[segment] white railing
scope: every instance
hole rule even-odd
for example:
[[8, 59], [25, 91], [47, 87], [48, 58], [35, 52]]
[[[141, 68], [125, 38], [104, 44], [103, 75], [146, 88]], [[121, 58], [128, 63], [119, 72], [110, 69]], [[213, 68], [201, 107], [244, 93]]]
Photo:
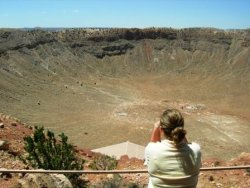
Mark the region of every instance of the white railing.
[[[41, 173], [60, 174], [70, 174], [74, 173], [81, 174], [119, 174], [138, 173], [147, 173], [149, 172], [145, 169], [137, 170], [25, 170], [7, 169], [0, 169], [0, 173]], [[230, 170], [235, 170], [250, 169], [250, 165], [245, 165], [247, 166], [230, 166], [212, 167], [206, 167], [200, 168], [200, 171], [211, 171]]]

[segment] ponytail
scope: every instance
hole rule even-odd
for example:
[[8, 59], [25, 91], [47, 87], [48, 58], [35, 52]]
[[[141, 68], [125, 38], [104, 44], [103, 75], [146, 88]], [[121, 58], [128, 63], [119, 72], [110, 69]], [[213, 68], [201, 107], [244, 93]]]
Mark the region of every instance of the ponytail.
[[184, 130], [184, 119], [179, 111], [175, 109], [167, 109], [162, 115], [160, 119], [161, 128], [162, 128], [167, 139], [174, 141], [175, 144], [178, 144], [184, 139], [186, 134], [186, 130]]
[[176, 127], [173, 131], [172, 129], [171, 136], [175, 144], [179, 144], [185, 137], [186, 133], [186, 130], [183, 129], [183, 127]]

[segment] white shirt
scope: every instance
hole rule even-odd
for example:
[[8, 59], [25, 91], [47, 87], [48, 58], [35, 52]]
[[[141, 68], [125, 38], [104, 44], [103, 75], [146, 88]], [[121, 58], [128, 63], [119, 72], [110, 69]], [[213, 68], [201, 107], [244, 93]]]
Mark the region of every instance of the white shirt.
[[183, 143], [179, 144], [177, 148], [173, 141], [165, 140], [160, 141], [162, 142], [155, 142], [157, 143], [150, 142], [147, 146], [145, 150], [145, 164], [147, 165], [149, 174], [150, 175], [148, 188], [154, 187], [159, 188], [157, 187], [186, 188], [195, 188], [197, 184], [198, 180], [198, 176], [201, 165], [201, 156], [200, 147], [197, 143], [193, 143], [189, 144]]

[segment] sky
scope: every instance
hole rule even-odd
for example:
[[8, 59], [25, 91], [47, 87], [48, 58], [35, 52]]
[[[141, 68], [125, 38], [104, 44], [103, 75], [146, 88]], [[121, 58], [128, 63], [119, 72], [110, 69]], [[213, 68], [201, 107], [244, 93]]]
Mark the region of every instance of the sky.
[[250, 28], [250, 0], [0, 0], [0, 28], [13, 28], [36, 27], [110, 27], [131, 28], [166, 27], [178, 28], [201, 27], [209, 27], [223, 29], [243, 29]]

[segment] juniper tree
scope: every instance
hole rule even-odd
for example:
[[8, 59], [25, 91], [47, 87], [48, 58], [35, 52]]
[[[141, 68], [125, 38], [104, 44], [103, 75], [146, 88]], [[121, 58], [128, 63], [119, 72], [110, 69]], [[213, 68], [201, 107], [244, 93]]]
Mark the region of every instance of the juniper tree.
[[[84, 161], [79, 161], [75, 155], [73, 146], [67, 142], [69, 138], [63, 133], [59, 134], [59, 139], [56, 139], [54, 133], [48, 130], [47, 130], [46, 134], [43, 127], [35, 127], [34, 136], [28, 136], [24, 138], [25, 144], [24, 148], [28, 154], [24, 160], [29, 163], [35, 168], [38, 168], [54, 170], [82, 170]], [[68, 175], [69, 178], [74, 178], [79, 175]]]

